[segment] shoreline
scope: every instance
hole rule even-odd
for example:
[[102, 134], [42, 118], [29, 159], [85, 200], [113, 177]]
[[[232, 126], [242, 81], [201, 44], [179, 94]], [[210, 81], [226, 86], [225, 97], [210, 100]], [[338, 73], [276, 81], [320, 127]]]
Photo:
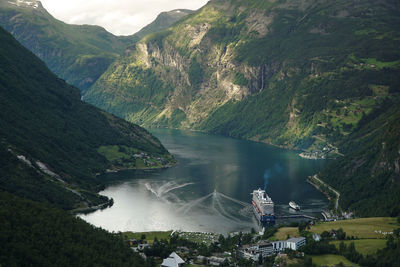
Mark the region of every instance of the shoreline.
[[[278, 148], [283, 149], [297, 153], [298, 156], [304, 159], [315, 160], [333, 160], [337, 159], [335, 157], [319, 156], [315, 157], [306, 155], [306, 154], [311, 153], [316, 153], [320, 151], [313, 151], [309, 152], [303, 149], [298, 148], [294, 148], [293, 146], [278, 145], [266, 140], [261, 140], [254, 138], [241, 138], [228, 135], [221, 134], [215, 133], [211, 133], [204, 130], [200, 130], [188, 128], [184, 128], [164, 127], [152, 127], [146, 128], [145, 126], [141, 125], [139, 126], [143, 127], [151, 133], [151, 129], [160, 129], [175, 130], [182, 131], [197, 132], [205, 134], [214, 135], [231, 138], [238, 140], [242, 140], [260, 143], [266, 144], [270, 146]], [[345, 156], [342, 154], [337, 152], [339, 156]]]
[[[335, 200], [335, 204], [334, 211], [338, 212], [339, 208], [340, 210], [339, 203], [340, 193], [336, 190], [331, 187], [331, 186], [319, 179], [317, 174], [310, 176], [307, 178], [307, 182], [313, 186], [319, 191], [324, 194], [324, 195], [329, 201], [330, 202], [333, 200]], [[326, 188], [330, 191], [337, 196], [333, 199], [332, 196], [327, 191], [322, 189], [321, 186], [327, 187]], [[312, 179], [315, 179], [321, 185], [319, 185]]]

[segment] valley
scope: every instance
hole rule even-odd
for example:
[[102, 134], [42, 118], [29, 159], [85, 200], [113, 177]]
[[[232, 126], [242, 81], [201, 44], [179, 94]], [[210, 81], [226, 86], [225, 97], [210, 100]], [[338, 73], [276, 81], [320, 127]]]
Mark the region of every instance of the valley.
[[[152, 22], [137, 33], [127, 36], [116, 36], [100, 26], [67, 24], [53, 17], [39, 1], [0, 0], [0, 244], [0, 266], [72, 266], [157, 266], [169, 257], [182, 257], [189, 266], [389, 266], [398, 266], [400, 240], [400, 4], [392, 0], [339, 1], [283, 0], [212, 0], [198, 10], [179, 9], [163, 12]], [[300, 208], [290, 208], [288, 202], [296, 201]], [[260, 225], [260, 221], [269, 219], [275, 223]], [[256, 200], [254, 191], [263, 190]], [[121, 20], [138, 19], [132, 16]]]

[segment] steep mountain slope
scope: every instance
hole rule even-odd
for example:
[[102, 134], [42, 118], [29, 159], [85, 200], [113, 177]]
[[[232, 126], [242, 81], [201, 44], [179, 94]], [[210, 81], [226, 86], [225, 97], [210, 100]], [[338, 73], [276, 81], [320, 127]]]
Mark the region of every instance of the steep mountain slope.
[[146, 26], [138, 32], [132, 35], [132, 38], [135, 38], [137, 42], [138, 41], [147, 35], [153, 33], [161, 31], [166, 29], [184, 17], [188, 15], [193, 13], [194, 11], [186, 9], [175, 9], [177, 10], [173, 10], [165, 12], [160, 13], [155, 20]]
[[0, 28], [0, 101], [1, 111], [0, 116], [1, 168], [0, 188], [31, 199], [47, 201], [67, 209], [92, 206], [104, 203], [107, 199], [94, 193], [102, 187], [101, 181], [95, 177], [96, 173], [104, 172], [107, 168], [113, 169], [126, 168], [148, 168], [163, 167], [175, 161], [159, 141], [144, 129], [115, 117], [81, 101], [79, 91], [58, 78], [47, 69], [44, 63], [23, 47], [6, 31]]
[[400, 107], [399, 109], [400, 99], [386, 101], [361, 122], [358, 129], [344, 141], [341, 145], [346, 156], [337, 160], [319, 174], [321, 178], [340, 191], [340, 205], [351, 210], [356, 210], [358, 216], [400, 216], [400, 210]]
[[147, 36], [140, 41], [129, 57], [122, 58], [111, 65], [84, 97], [86, 101], [136, 123], [147, 125], [197, 129], [265, 142], [292, 148], [330, 151], [330, 156], [338, 155], [336, 142], [353, 131], [359, 120], [385, 99], [399, 93], [400, 60], [399, 3], [391, 0], [369, 1], [316, 1], [302, 0], [271, 1], [251, 0], [244, 1], [224, 0], [213, 0], [201, 9], [165, 31]]
[[0, 25], [12, 34], [17, 40], [43, 60], [52, 71], [68, 82], [84, 90], [90, 87], [107, 68], [112, 61], [120, 54], [124, 51], [125, 47], [133, 41], [128, 37], [116, 37], [102, 28], [97, 26], [81, 25], [72, 25], [66, 24], [52, 17], [43, 7], [40, 1], [4, 0], [0, 0]]

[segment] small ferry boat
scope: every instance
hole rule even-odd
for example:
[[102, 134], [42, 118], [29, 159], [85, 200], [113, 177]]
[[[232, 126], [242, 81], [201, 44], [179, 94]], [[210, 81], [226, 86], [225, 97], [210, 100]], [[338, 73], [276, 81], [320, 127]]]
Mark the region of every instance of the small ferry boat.
[[290, 201], [289, 203], [289, 207], [293, 209], [298, 211], [299, 209], [300, 211], [300, 206], [293, 201]]

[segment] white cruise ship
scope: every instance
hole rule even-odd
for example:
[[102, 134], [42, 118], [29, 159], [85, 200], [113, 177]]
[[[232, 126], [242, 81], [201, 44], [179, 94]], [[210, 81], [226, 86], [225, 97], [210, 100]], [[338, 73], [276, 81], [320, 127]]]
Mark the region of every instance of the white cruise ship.
[[270, 223], [275, 221], [274, 210], [274, 203], [270, 197], [266, 194], [265, 190], [261, 190], [260, 187], [258, 190], [254, 190], [252, 194], [253, 196], [252, 201], [254, 214], [260, 222], [266, 222]]

